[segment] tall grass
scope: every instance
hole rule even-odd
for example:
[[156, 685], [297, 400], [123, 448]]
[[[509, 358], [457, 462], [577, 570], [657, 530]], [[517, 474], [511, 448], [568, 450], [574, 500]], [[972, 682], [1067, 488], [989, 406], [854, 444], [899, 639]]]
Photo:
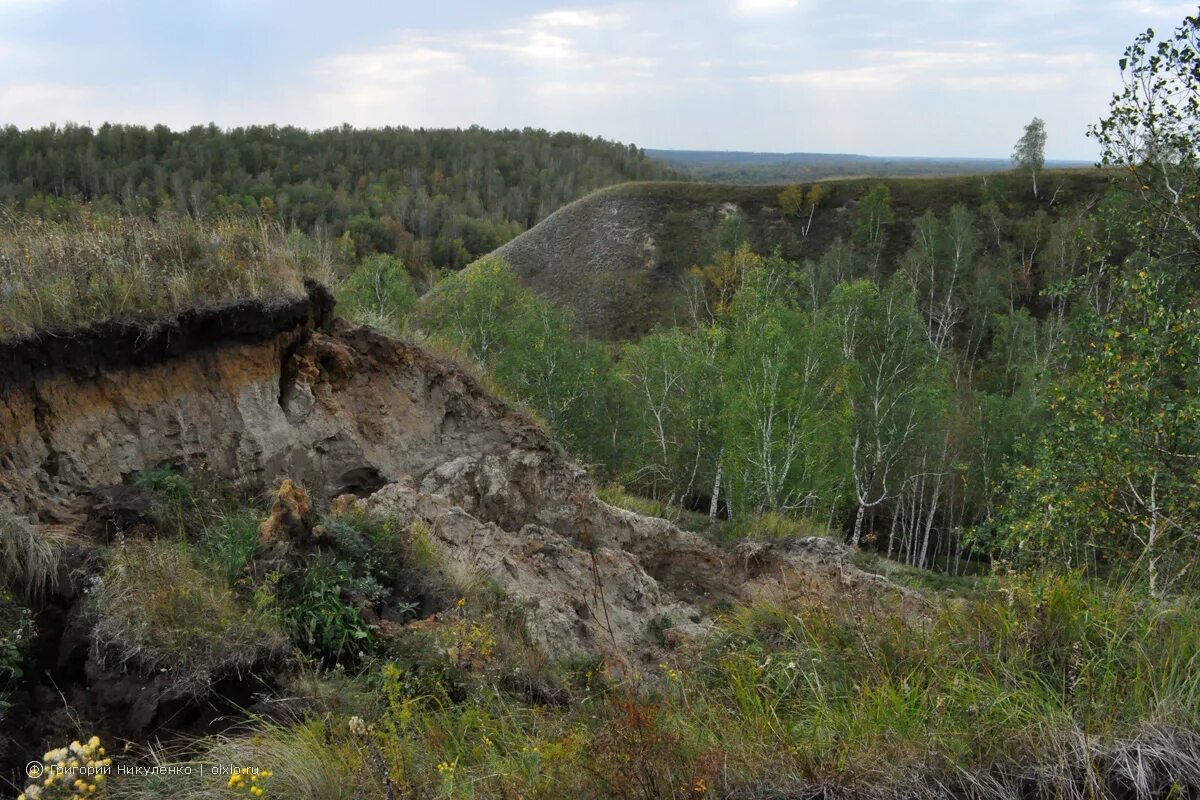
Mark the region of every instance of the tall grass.
[[96, 214], [85, 208], [66, 222], [54, 222], [14, 215], [0, 217], [0, 341], [43, 331], [63, 333], [97, 322], [118, 319], [150, 319], [190, 309], [207, 308], [247, 298], [277, 301], [300, 296], [305, 275], [327, 281], [334, 273], [333, 253], [299, 235], [288, 235], [277, 225], [248, 215], [206, 220], [166, 213], [153, 220], [139, 217]]
[[[1192, 601], [1161, 602], [1068, 575], [1036, 579], [1005, 579], [968, 601], [950, 601], [924, 622], [855, 610], [761, 604], [730, 610], [711, 639], [666, 659], [652, 680], [612, 684], [598, 663], [561, 665], [563, 682], [573, 688], [570, 705], [538, 705], [482, 675], [503, 675], [511, 668], [496, 652], [476, 681], [451, 679], [464, 645], [420, 648], [421, 659], [385, 659], [356, 680], [387, 702], [359, 723], [333, 704], [317, 717], [328, 747], [355, 764], [354, 793], [358, 797], [585, 798], [979, 797], [1147, 798], [1195, 796], [1200, 787], [1200, 608]], [[346, 764], [306, 755], [315, 721], [288, 728], [262, 722], [243, 738], [202, 741], [198, 761], [214, 753], [269, 744], [253, 761], [282, 775], [285, 765], [304, 764], [303, 785], [325, 785], [333, 797], [347, 790]], [[444, 645], [487, 622], [454, 615], [425, 630]], [[136, 785], [113, 796], [144, 796]]]
[[25, 596], [28, 601], [38, 601], [56, 587], [62, 546], [67, 538], [60, 532], [48, 530], [37, 531], [32, 525], [20, 518], [0, 511], [0, 588], [6, 587]]
[[171, 684], [202, 695], [215, 680], [283, 655], [287, 646], [276, 618], [267, 610], [242, 602], [223, 580], [213, 580], [217, 566], [183, 546], [182, 542], [166, 539], [154, 541], [134, 540], [115, 548], [90, 597], [96, 640], [107, 660], [132, 664], [146, 672], [166, 672]]

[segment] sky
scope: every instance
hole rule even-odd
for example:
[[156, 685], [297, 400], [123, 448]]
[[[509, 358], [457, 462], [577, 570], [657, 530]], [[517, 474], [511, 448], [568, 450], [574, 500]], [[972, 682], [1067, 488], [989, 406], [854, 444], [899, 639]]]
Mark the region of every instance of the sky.
[[1119, 57], [1136, 35], [1150, 26], [1166, 34], [1198, 5], [1161, 0], [650, 0], [616, 3], [473, 0], [397, 0], [373, 3], [356, 0], [166, 0], [0, 0], [0, 125], [162, 123], [177, 129], [211, 122], [223, 127], [271, 123], [303, 126], [530, 127], [582, 132], [650, 148], [849, 153], [882, 156], [1006, 157], [1032, 116], [1046, 120], [1048, 158], [1094, 160], [1098, 149], [1084, 134], [1105, 112], [1110, 96], [1120, 87]]

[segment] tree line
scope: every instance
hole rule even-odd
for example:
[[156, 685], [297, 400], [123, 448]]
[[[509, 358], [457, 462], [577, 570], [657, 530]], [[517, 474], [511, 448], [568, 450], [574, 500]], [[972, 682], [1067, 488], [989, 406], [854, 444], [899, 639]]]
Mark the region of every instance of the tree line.
[[346, 238], [358, 258], [382, 252], [397, 256], [416, 274], [430, 267], [458, 268], [494, 249], [566, 203], [602, 186], [624, 181], [678, 177], [671, 169], [647, 158], [640, 149], [584, 135], [533, 130], [447, 130], [403, 128], [357, 129], [347, 126], [318, 131], [270, 125], [223, 130], [211, 124], [177, 132], [165, 126], [103, 125], [98, 128], [70, 124], [23, 130], [10, 125], [0, 130], [0, 207], [56, 219], [71, 215], [82, 200], [96, 207], [150, 215], [166, 210], [198, 216], [247, 209], [311, 234]]

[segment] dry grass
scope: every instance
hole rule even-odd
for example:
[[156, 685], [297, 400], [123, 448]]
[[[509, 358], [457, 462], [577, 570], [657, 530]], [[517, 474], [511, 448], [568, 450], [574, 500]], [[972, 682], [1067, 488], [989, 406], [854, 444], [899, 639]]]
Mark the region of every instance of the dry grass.
[[303, 277], [328, 280], [334, 272], [333, 252], [297, 234], [287, 235], [279, 226], [254, 218], [241, 216], [210, 220], [168, 215], [155, 220], [133, 217], [95, 215], [85, 209], [75, 219], [59, 223], [18, 216], [0, 217], [0, 342], [41, 332], [66, 333], [100, 321], [153, 319], [193, 309], [209, 308], [251, 298], [271, 302], [299, 297], [303, 292]]
[[113, 554], [91, 597], [95, 614], [95, 635], [105, 654], [146, 673], [164, 671], [173, 684], [202, 695], [215, 679], [250, 668], [283, 652], [286, 644], [277, 619], [265, 609], [253, 608], [240, 601], [223, 580], [214, 580], [217, 566], [199, 558], [178, 541], [134, 541], [120, 547]]
[[31, 602], [39, 600], [56, 587], [63, 536], [47, 531], [40, 532], [21, 518], [0, 512], [0, 583], [25, 596]]

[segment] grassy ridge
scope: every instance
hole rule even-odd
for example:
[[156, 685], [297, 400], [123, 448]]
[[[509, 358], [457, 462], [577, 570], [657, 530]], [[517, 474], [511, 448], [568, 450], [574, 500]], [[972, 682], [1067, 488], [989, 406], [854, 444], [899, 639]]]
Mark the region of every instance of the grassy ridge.
[[248, 215], [234, 215], [207, 221], [170, 213], [153, 220], [137, 217], [92, 214], [86, 211], [71, 222], [49, 223], [36, 218], [11, 216], [0, 219], [0, 341], [42, 332], [62, 334], [99, 322], [114, 320], [148, 321], [187, 310], [217, 307], [247, 299], [280, 302], [302, 296], [304, 276], [328, 281], [334, 270], [334, 250], [300, 234], [286, 235], [279, 226]]

